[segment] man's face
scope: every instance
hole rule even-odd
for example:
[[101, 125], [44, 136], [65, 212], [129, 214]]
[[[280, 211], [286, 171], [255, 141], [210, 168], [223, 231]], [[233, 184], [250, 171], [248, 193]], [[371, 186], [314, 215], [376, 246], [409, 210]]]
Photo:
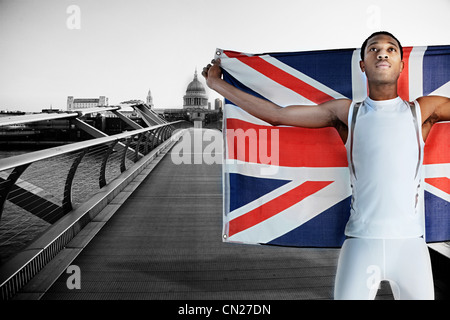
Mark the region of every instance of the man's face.
[[369, 82], [380, 84], [389, 84], [396, 83], [403, 69], [404, 65], [403, 61], [401, 59], [401, 53], [397, 41], [388, 35], [378, 35], [369, 39], [365, 51], [364, 60], [360, 62], [361, 71], [365, 72]]

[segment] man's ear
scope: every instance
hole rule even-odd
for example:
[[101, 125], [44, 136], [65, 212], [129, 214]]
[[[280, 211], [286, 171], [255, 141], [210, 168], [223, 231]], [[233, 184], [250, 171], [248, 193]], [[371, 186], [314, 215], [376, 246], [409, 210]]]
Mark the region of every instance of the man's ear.
[[363, 73], [365, 72], [365, 68], [364, 61], [362, 60], [358, 63], [360, 64], [360, 68]]
[[401, 62], [400, 73], [403, 71], [404, 67], [404, 61], [402, 60]]

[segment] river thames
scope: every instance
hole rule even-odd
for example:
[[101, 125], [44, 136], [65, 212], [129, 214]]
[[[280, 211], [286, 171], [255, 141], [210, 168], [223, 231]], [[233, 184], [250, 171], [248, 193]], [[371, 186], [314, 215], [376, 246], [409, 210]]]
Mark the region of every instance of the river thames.
[[[79, 152], [75, 152], [35, 162], [30, 165], [21, 176], [16, 184], [29, 191], [61, 207], [67, 174]], [[0, 264], [25, 247], [50, 226], [48, 222], [28, 212], [10, 201], [6, 201], [0, 222]], [[72, 201], [73, 207], [77, 207], [99, 190], [99, 180], [100, 168], [106, 147], [94, 147], [84, 156], [77, 170], [72, 186]], [[120, 152], [116, 152], [109, 157], [106, 172], [107, 183], [120, 174]], [[9, 150], [0, 150], [0, 160], [6, 158], [32, 152], [37, 149], [13, 149]], [[0, 178], [6, 179], [12, 170], [0, 171]], [[126, 167], [130, 166], [134, 162], [126, 158]]]

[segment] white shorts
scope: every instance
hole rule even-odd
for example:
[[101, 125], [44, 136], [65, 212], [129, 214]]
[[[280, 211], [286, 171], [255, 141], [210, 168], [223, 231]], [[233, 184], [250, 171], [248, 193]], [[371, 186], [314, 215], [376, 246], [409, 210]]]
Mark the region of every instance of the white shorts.
[[370, 300], [375, 298], [380, 282], [385, 280], [389, 281], [395, 299], [409, 299], [430, 300], [434, 299], [434, 288], [430, 258], [428, 248], [423, 238], [397, 239], [374, 239], [348, 238], [344, 243], [339, 257], [334, 294], [336, 300]]

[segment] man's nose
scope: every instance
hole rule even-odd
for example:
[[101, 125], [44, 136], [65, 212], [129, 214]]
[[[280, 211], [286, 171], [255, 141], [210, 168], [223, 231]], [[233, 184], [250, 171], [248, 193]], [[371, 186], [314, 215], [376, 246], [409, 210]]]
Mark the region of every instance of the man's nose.
[[387, 59], [390, 57], [386, 54], [380, 54], [376, 57], [380, 60], [385, 59]]

